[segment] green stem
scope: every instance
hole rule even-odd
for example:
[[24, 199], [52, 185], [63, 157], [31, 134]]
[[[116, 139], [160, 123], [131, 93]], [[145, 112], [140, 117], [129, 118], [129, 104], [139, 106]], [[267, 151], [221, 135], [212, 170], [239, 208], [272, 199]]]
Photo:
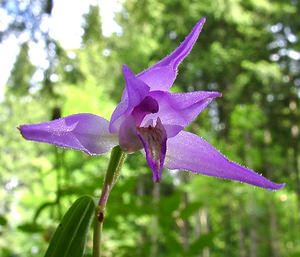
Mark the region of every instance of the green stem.
[[101, 255], [101, 250], [100, 246], [101, 242], [101, 238], [103, 222], [98, 222], [97, 216], [97, 212], [95, 215], [94, 225], [93, 238], [93, 257], [100, 257]]
[[122, 166], [125, 160], [126, 154], [121, 150], [120, 146], [115, 146], [112, 151], [108, 167], [106, 173], [102, 190], [100, 198], [98, 204], [96, 212], [94, 224], [93, 247], [93, 257], [101, 257], [101, 243], [102, 229], [105, 215], [105, 210], [109, 195], [119, 175]]

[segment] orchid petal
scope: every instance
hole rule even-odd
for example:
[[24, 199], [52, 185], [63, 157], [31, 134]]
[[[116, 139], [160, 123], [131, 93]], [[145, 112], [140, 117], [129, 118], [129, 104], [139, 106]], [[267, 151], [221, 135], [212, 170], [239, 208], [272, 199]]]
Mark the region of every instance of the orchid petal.
[[134, 108], [136, 106], [145, 98], [149, 91], [149, 87], [142, 81], [136, 78], [133, 72], [125, 65], [123, 65], [123, 73], [125, 81], [126, 87], [123, 94], [122, 100], [116, 108], [112, 115], [109, 128], [111, 133], [116, 133], [124, 120], [130, 114]]
[[52, 144], [61, 147], [79, 150], [91, 155], [99, 155], [108, 151], [113, 147], [118, 144], [118, 140], [117, 135], [110, 134], [108, 128], [109, 122], [103, 118], [93, 114], [84, 113], [82, 114], [77, 114], [51, 121], [37, 124], [26, 125], [22, 125], [18, 128], [25, 139]]
[[135, 118], [136, 124], [137, 125], [139, 126], [144, 118], [147, 114], [156, 113], [158, 112], [159, 108], [158, 102], [152, 97], [150, 96], [148, 96], [143, 99], [143, 100], [139, 105], [134, 108], [132, 112], [132, 116]]
[[146, 127], [141, 127], [137, 128], [137, 133], [143, 144], [145, 150], [147, 162], [153, 173], [153, 179], [156, 183], [160, 181], [163, 167], [166, 153], [166, 145], [167, 137], [166, 132], [159, 118], [155, 127], [150, 126]]
[[143, 146], [137, 134], [136, 123], [135, 118], [131, 115], [125, 119], [121, 125], [119, 131], [119, 143], [122, 150], [128, 153], [131, 153], [140, 150]]
[[[119, 142], [122, 149], [127, 152], [134, 152], [142, 148], [142, 143], [138, 136], [137, 131], [137, 127], [139, 127], [142, 121], [147, 114], [154, 113], [158, 111], [159, 107], [157, 101], [150, 96], [146, 96], [140, 103], [140, 104], [135, 107], [132, 112], [123, 122], [120, 127], [119, 132]], [[152, 126], [152, 120], [151, 123]]]
[[221, 96], [220, 92], [206, 91], [201, 91], [185, 93], [172, 93], [160, 91], [152, 91], [149, 95], [155, 99], [159, 104], [159, 109], [157, 113], [147, 115], [142, 124], [146, 123], [147, 121], [152, 119], [155, 120], [159, 117], [164, 125], [164, 126], [167, 131], [168, 137], [174, 136], [196, 118], [200, 112], [204, 110], [211, 101], [215, 98]]
[[165, 163], [165, 167], [172, 169], [181, 169], [216, 177], [226, 179], [235, 180], [264, 188], [276, 190], [282, 188], [285, 184], [276, 184], [253, 171], [231, 161], [225, 157], [217, 150], [207, 142], [194, 134], [187, 132], [181, 131], [178, 135], [167, 140], [167, 150]]
[[138, 78], [142, 80], [153, 90], [158, 90], [167, 91], [173, 84], [176, 78], [177, 74], [177, 70], [179, 65], [183, 60], [191, 51], [200, 33], [205, 22], [205, 18], [202, 18], [194, 27], [187, 37], [185, 39], [178, 48], [174, 50], [171, 54], [160, 61], [154, 65], [150, 67], [144, 71], [138, 74]]

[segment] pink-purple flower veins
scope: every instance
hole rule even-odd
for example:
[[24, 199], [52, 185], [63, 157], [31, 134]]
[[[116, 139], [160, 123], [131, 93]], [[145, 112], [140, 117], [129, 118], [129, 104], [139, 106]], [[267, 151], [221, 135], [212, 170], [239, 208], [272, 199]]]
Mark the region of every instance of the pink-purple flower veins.
[[159, 118], [158, 119], [154, 128], [151, 124], [147, 127], [138, 127], [137, 130], [138, 135], [142, 142], [146, 153], [146, 157], [149, 164], [153, 171], [153, 180], [156, 182], [160, 182], [161, 174], [165, 157], [167, 136], [166, 132]]

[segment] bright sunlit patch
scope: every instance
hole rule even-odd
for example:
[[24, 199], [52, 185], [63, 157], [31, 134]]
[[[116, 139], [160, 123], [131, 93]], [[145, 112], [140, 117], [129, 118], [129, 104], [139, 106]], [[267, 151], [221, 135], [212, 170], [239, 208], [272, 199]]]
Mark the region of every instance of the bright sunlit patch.
[[284, 194], [279, 195], [281, 196], [279, 197], [281, 202], [283, 202], [287, 201], [288, 197], [287, 195], [283, 193]]
[[118, 25], [114, 19], [115, 13], [120, 12], [122, 8], [122, 4], [120, 0], [99, 0], [100, 13], [102, 21], [102, 29], [103, 35], [107, 37], [111, 35], [113, 33], [121, 34], [122, 30], [120, 26]]
[[[99, 4], [102, 23], [102, 29], [104, 36], [109, 36], [113, 33], [122, 34], [122, 29], [114, 20], [115, 13], [121, 11], [122, 7], [122, 0], [97, 0], [77, 1], [67, 0], [61, 1], [55, 0], [52, 12], [52, 16], [49, 18], [44, 18], [41, 23], [41, 30], [46, 33], [49, 28], [50, 36], [59, 41], [62, 46], [66, 49], [74, 49], [80, 47], [81, 42], [81, 38], [84, 32], [82, 27], [83, 19], [83, 14], [87, 13], [91, 4]], [[9, 76], [19, 50], [18, 43], [28, 41], [29, 33], [23, 33], [18, 38], [11, 36], [0, 44], [0, 66], [1, 70], [0, 79], [0, 101], [2, 101], [4, 96], [4, 88]], [[44, 45], [41, 43], [31, 43], [29, 53], [31, 62], [38, 67], [47, 68], [48, 64], [47, 58], [43, 49]], [[0, 10], [0, 19], [1, 17], [0, 31], [5, 30], [9, 21], [9, 17], [5, 11]]]
[[83, 19], [82, 15], [88, 12], [89, 6], [92, 2], [91, 0], [84, 1], [80, 1], [64, 0], [65, 1], [54, 0], [54, 7], [52, 11], [52, 16], [49, 22], [50, 32], [50, 36], [57, 40], [61, 43], [63, 47], [68, 49], [77, 48], [80, 46], [81, 38], [84, 32], [82, 26]]
[[19, 179], [17, 177], [13, 177], [4, 185], [6, 186], [4, 186], [7, 191], [10, 191], [16, 188], [19, 184]]
[[0, 21], [1, 19], [0, 27], [0, 31], [5, 31], [8, 27], [9, 23], [11, 19], [7, 13], [4, 9], [0, 9]]
[[12, 69], [17, 55], [19, 51], [19, 49], [16, 37], [12, 36], [11, 36], [1, 44], [0, 45], [0, 57], [1, 55], [0, 62], [0, 67], [1, 71], [0, 76], [0, 103], [3, 99], [4, 95], [4, 86], [6, 83], [10, 75], [11, 69]]
[[99, 3], [102, 26], [103, 36], [109, 36], [115, 32], [118, 34], [122, 33], [121, 27], [115, 22], [114, 17], [116, 12], [120, 12], [122, 8], [122, 1], [118, 0], [99, 0], [75, 1], [69, 0], [61, 1], [55, 0], [51, 18], [49, 21], [50, 32], [50, 36], [56, 39], [61, 43], [64, 48], [70, 49], [79, 47], [81, 42], [81, 38], [84, 32], [82, 27], [83, 19], [83, 14], [87, 13], [90, 5]]
[[300, 60], [300, 52], [290, 49], [290, 51], [289, 49], [287, 55], [292, 59], [296, 60]]

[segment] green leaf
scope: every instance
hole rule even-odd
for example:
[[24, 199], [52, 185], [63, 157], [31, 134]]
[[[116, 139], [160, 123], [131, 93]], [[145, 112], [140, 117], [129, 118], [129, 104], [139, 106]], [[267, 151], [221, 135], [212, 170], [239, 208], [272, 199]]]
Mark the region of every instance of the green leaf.
[[211, 233], [202, 234], [199, 238], [192, 243], [189, 250], [189, 256], [194, 256], [192, 255], [200, 254], [202, 250], [206, 247], [210, 247], [213, 243], [213, 241], [215, 234], [211, 232]]
[[64, 216], [55, 233], [46, 252], [45, 257], [81, 257], [84, 255], [85, 245], [89, 228], [93, 217], [95, 212], [95, 206], [94, 202], [92, 198], [88, 196], [83, 196], [75, 201], [74, 203]]
[[186, 207], [181, 211], [180, 215], [182, 219], [187, 219], [197, 211], [200, 209], [203, 204], [200, 202], [191, 202], [193, 203], [189, 203], [187, 207]]
[[7, 219], [2, 215], [0, 215], [0, 225], [3, 226], [7, 225]]
[[19, 231], [20, 230], [27, 233], [37, 233], [42, 231], [45, 229], [42, 226], [36, 223], [24, 223], [18, 226]]
[[46, 202], [41, 205], [39, 207], [36, 211], [33, 219], [33, 222], [36, 222], [42, 211], [49, 207], [53, 206], [57, 204], [57, 202]]

